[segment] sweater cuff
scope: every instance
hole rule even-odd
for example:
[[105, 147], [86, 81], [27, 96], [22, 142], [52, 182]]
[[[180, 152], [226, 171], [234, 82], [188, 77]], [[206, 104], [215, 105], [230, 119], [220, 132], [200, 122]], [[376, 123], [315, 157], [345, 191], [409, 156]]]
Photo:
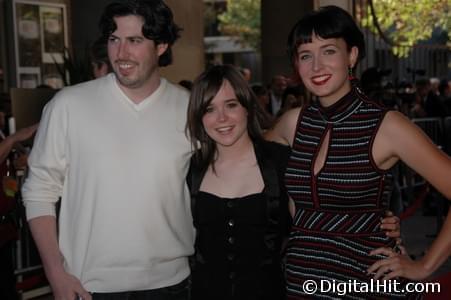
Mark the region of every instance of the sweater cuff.
[[56, 217], [55, 207], [54, 203], [43, 202], [33, 201], [24, 201], [24, 203], [26, 210], [26, 215], [27, 221], [37, 217], [44, 216], [51, 216]]

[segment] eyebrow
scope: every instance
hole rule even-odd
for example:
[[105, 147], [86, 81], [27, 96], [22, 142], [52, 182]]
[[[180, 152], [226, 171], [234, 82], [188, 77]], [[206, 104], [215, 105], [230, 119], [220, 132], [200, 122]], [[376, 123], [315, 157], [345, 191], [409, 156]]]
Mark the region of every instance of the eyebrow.
[[[323, 49], [329, 47], [333, 47], [337, 48], [338, 46], [335, 44], [330, 44], [332, 43], [328, 44], [327, 44], [320, 46], [320, 49]], [[298, 51], [298, 54], [305, 52], [310, 52], [310, 50], [302, 50]]]
[[330, 46], [337, 47], [337, 45], [336, 44], [328, 43], [330, 44], [326, 44], [320, 47], [321, 48], [325, 48]]
[[[128, 36], [124, 37], [124, 39], [145, 39], [145, 37], [143, 36]], [[120, 40], [120, 37], [114, 34], [110, 34], [110, 37], [119, 38]]]
[[145, 39], [145, 37], [141, 36], [129, 36], [124, 38], [128, 39]]
[[[234, 102], [239, 102], [239, 100], [235, 98], [229, 98], [231, 99], [227, 99], [223, 102], [227, 103]], [[210, 102], [209, 106], [210, 105], [214, 105], [213, 102]]]

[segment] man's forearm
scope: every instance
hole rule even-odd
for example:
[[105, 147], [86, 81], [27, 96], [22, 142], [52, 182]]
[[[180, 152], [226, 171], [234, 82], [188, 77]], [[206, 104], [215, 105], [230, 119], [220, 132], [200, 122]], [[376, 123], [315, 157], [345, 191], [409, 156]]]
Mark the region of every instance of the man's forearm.
[[58, 243], [57, 233], [56, 218], [52, 216], [41, 216], [29, 220], [29, 226], [36, 244], [39, 251], [44, 268], [49, 280], [50, 280], [57, 274], [64, 271], [63, 264], [63, 257], [60, 251]]

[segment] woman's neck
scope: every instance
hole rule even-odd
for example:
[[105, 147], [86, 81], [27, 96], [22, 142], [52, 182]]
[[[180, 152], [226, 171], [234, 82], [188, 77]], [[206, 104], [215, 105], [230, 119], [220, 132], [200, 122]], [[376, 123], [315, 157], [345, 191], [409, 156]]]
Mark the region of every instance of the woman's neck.
[[322, 107], [327, 107], [331, 106], [337, 102], [350, 92], [352, 87], [350, 81], [347, 81], [341, 89], [330, 95], [322, 97], [318, 97], [320, 103]]
[[237, 141], [234, 145], [228, 146], [222, 146], [218, 145], [217, 152], [216, 163], [227, 161], [240, 161], [249, 158], [249, 155], [253, 155], [253, 149], [254, 149], [252, 141], [249, 136], [241, 139]]

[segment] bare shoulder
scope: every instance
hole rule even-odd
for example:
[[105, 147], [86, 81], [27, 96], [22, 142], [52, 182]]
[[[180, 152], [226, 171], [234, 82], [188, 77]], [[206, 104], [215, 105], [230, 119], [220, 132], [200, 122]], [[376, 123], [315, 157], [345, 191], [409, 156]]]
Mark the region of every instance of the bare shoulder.
[[382, 124], [386, 126], [394, 126], [401, 125], [404, 123], [411, 123], [411, 122], [406, 116], [401, 113], [397, 111], [389, 111], [387, 112]]
[[429, 137], [417, 126], [406, 117], [398, 112], [388, 112], [381, 125], [380, 132], [383, 143], [380, 144], [387, 150], [389, 150], [392, 155], [398, 158], [428, 181], [448, 198], [451, 198], [451, 185], [449, 185], [449, 179], [451, 176], [451, 159], [433, 143]]
[[282, 115], [277, 121], [274, 127], [265, 133], [265, 137], [267, 140], [276, 142], [291, 146], [292, 141], [294, 137], [295, 132], [299, 115], [302, 108], [301, 107], [289, 110]]
[[374, 143], [372, 153], [373, 151], [373, 157], [378, 167], [382, 169], [386, 169], [390, 168], [401, 158], [405, 144], [404, 139], [410, 140], [412, 133], [408, 132], [412, 130], [413, 124], [405, 116], [398, 112], [394, 111], [388, 111], [384, 117], [378, 130]]
[[426, 137], [423, 131], [404, 115], [402, 113], [395, 111], [388, 111], [381, 125], [380, 133], [388, 139], [389, 139], [389, 142], [397, 144], [399, 142], [403, 143], [411, 141], [412, 142], [425, 142]]

